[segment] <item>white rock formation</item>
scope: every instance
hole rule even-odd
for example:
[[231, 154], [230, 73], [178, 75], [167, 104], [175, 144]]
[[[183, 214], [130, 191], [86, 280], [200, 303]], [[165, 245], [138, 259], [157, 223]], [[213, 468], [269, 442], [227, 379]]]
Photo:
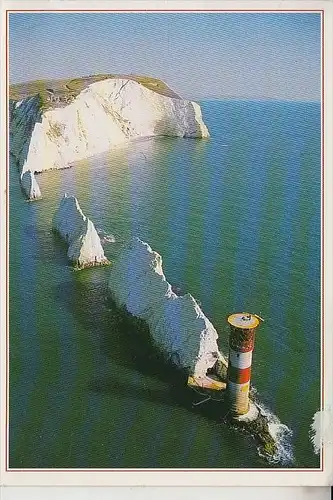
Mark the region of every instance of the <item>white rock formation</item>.
[[41, 121], [41, 101], [39, 96], [34, 96], [22, 101], [17, 102], [10, 100], [9, 103], [10, 130], [10, 151], [11, 157], [15, 159], [15, 162], [20, 172], [20, 176], [21, 186], [26, 195], [29, 200], [39, 199], [41, 195], [40, 189], [36, 180], [34, 173], [34, 169], [21, 169], [28, 154], [32, 134], [35, 127], [36, 123]]
[[149, 327], [152, 338], [157, 347], [180, 368], [185, 369], [191, 374], [198, 378], [205, 377], [208, 369], [213, 367], [218, 358], [226, 365], [227, 363], [224, 357], [220, 352], [217, 343], [218, 335], [214, 327], [204, 314], [195, 299], [189, 294], [178, 296], [173, 292], [163, 273], [161, 256], [152, 250], [148, 244], [143, 242], [138, 238], [134, 238], [124, 249], [112, 267], [109, 280], [109, 289], [118, 306], [125, 307], [128, 312], [146, 321]]
[[41, 194], [40, 189], [35, 177], [34, 173], [30, 171], [25, 171], [21, 176], [21, 185], [26, 195], [29, 200], [35, 200], [41, 198]]
[[77, 200], [74, 196], [68, 196], [65, 194], [53, 219], [52, 227], [54, 231], [58, 232], [69, 245], [67, 254], [70, 261], [79, 268], [90, 267], [90, 266], [107, 264], [108, 262], [105, 256], [99, 237], [92, 221], [85, 216], [82, 211]]
[[63, 168], [73, 162], [107, 151], [111, 148], [136, 138], [153, 136], [208, 137], [209, 133], [202, 119], [200, 106], [193, 102], [179, 98], [165, 96], [147, 88], [134, 80], [115, 78], [93, 83], [84, 90], [67, 106], [42, 111], [42, 103], [39, 96], [30, 97], [19, 102], [10, 102], [11, 125], [10, 130], [10, 151], [17, 158], [21, 173], [26, 171], [37, 172], [54, 168]]

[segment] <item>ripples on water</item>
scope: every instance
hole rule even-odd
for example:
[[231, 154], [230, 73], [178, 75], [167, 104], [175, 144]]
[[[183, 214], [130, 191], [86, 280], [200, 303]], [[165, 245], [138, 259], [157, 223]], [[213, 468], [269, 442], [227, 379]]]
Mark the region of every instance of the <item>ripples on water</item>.
[[[143, 141], [100, 157], [87, 160], [63, 171], [51, 171], [38, 176], [44, 200], [34, 203], [25, 203], [20, 192], [17, 173], [11, 170], [10, 199], [10, 385], [10, 462], [15, 467], [319, 467], [319, 459], [313, 452], [308, 435], [313, 415], [319, 407], [320, 371], [320, 107], [316, 104], [293, 103], [213, 102], [202, 103], [204, 117], [212, 134], [210, 141], [166, 138]], [[271, 426], [279, 436], [281, 454], [278, 461], [267, 465], [250, 438], [193, 412], [169, 370], [106, 302], [108, 268], [73, 273], [67, 262], [65, 246], [51, 233], [52, 216], [64, 192], [77, 196], [83, 212], [91, 218], [102, 233], [105, 251], [110, 260], [116, 257], [124, 240], [135, 234], [163, 255], [165, 275], [173, 285], [194, 295], [219, 332], [221, 349], [227, 352], [228, 330], [225, 317], [231, 311], [248, 310], [266, 318], [257, 334], [252, 380], [259, 393], [263, 410], [271, 415]]]

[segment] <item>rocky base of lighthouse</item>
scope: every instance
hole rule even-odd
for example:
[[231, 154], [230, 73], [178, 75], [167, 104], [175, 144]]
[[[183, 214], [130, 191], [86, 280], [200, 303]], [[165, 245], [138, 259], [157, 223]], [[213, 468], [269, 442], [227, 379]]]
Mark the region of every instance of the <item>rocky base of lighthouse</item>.
[[276, 441], [270, 432], [268, 418], [264, 415], [262, 413], [256, 403], [250, 400], [250, 404], [248, 413], [240, 416], [236, 416], [228, 415], [226, 420], [228, 421], [231, 426], [241, 430], [252, 436], [257, 441], [261, 454], [270, 458], [277, 454], [277, 443]]
[[[276, 450], [276, 443], [269, 431], [268, 420], [260, 411], [258, 406], [250, 399], [249, 411], [244, 410], [245, 414], [235, 417], [230, 405], [230, 391], [225, 390], [226, 382], [230, 375], [227, 362], [218, 347], [216, 331], [191, 295], [178, 296], [174, 293], [163, 272], [161, 256], [152, 250], [149, 245], [134, 237], [124, 248], [111, 269], [108, 287], [110, 301], [113, 309], [118, 310], [121, 317], [120, 324], [126, 325], [126, 335], [131, 331], [131, 339], [137, 343], [140, 350], [146, 349], [146, 360], [143, 365], [157, 366], [158, 373], [169, 372], [168, 380], [172, 386], [170, 390], [176, 400], [193, 411], [201, 414], [218, 423], [223, 423], [252, 435], [263, 455], [273, 457]], [[230, 358], [236, 358], [246, 367], [251, 363], [251, 353], [238, 358], [236, 354]], [[247, 380], [246, 407], [249, 403], [249, 392], [250, 384]]]
[[251, 399], [248, 413], [240, 416], [236, 416], [231, 413], [228, 399], [226, 391], [210, 391], [208, 390], [204, 392], [193, 394], [193, 408], [198, 412], [204, 416], [219, 423], [223, 423], [228, 426], [251, 436], [256, 443], [261, 456], [265, 457], [269, 461], [274, 461], [278, 451], [278, 444], [275, 438], [270, 431], [269, 423], [269, 417], [261, 411], [260, 407], [256, 402]]
[[[225, 391], [216, 391], [207, 389], [201, 391], [196, 388], [189, 387], [187, 383], [188, 370], [174, 363], [174, 359], [166, 357], [153, 340], [147, 322], [129, 313], [125, 307], [120, 307], [110, 295], [107, 300], [109, 308], [112, 312], [113, 319], [121, 328], [126, 335], [131, 332], [131, 339], [132, 349], [135, 349], [135, 366], [141, 373], [154, 372], [156, 377], [168, 385], [168, 397], [176, 404], [217, 423], [221, 424], [221, 433], [224, 425], [251, 436], [254, 440], [262, 457], [266, 457], [268, 461], [273, 461], [277, 451], [277, 443], [270, 432], [268, 418], [262, 414], [260, 409], [254, 401], [250, 399], [250, 412], [237, 418], [231, 415]], [[216, 377], [226, 382], [227, 369], [224, 363], [217, 361], [214, 367], [208, 372], [209, 376]]]

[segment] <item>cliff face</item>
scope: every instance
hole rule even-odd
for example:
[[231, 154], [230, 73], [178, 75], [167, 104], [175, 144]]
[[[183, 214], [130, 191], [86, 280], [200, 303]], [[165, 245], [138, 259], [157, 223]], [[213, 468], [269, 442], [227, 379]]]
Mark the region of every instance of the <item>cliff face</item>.
[[53, 230], [59, 233], [62, 238], [68, 243], [68, 250], [67, 254], [70, 261], [79, 268], [90, 267], [90, 266], [106, 264], [108, 263], [103, 250], [99, 237], [92, 221], [85, 216], [82, 211], [77, 200], [74, 196], [68, 196], [65, 194], [55, 215], [53, 221]]
[[12, 100], [9, 101], [10, 135], [10, 154], [15, 158], [15, 162], [19, 169], [21, 186], [28, 200], [40, 199], [41, 195], [40, 189], [34, 174], [34, 170], [27, 169], [23, 169], [24, 161], [28, 156], [30, 147], [31, 139], [37, 123], [40, 123], [42, 119], [42, 113], [41, 108], [42, 102], [39, 95], [35, 95], [24, 100], [16, 102]]
[[178, 296], [173, 292], [163, 273], [161, 256], [152, 250], [148, 244], [135, 237], [123, 250], [120, 256], [112, 266], [109, 281], [109, 288], [113, 297], [118, 305], [126, 308], [128, 312], [146, 321], [149, 327], [151, 335], [158, 348], [180, 368], [185, 369], [196, 377], [205, 377], [207, 370], [213, 367], [218, 359], [226, 365], [226, 360], [219, 350], [217, 342], [218, 335], [214, 327], [202, 311], [195, 299], [189, 294]]
[[21, 174], [20, 180], [21, 178], [21, 185], [26, 195], [26, 196], [29, 200], [33, 200], [41, 198], [41, 194], [40, 189], [35, 177], [34, 173], [30, 171], [26, 171]]
[[28, 156], [33, 133], [35, 129], [42, 120], [42, 102], [39, 95], [36, 95], [20, 101], [9, 101], [10, 123], [10, 151], [12, 155], [14, 155], [19, 164], [21, 172], [25, 160]]
[[64, 168], [70, 163], [107, 151], [111, 148], [136, 138], [152, 136], [209, 137], [208, 129], [203, 122], [199, 105], [190, 101], [164, 95], [147, 88], [134, 80], [115, 78], [93, 83], [80, 93], [69, 105], [42, 111], [42, 101], [40, 96], [29, 97], [23, 101], [10, 103], [10, 150], [18, 162], [22, 174], [27, 171], [38, 172], [54, 168]]

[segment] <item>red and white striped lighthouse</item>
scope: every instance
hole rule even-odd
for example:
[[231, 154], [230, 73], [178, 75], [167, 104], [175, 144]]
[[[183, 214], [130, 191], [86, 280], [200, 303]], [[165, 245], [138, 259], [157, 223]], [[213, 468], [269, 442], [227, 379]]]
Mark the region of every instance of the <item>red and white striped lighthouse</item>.
[[238, 313], [228, 316], [228, 322], [230, 325], [229, 350], [228, 377], [227, 386], [230, 408], [233, 414], [238, 415], [245, 415], [249, 410], [249, 397], [252, 359], [252, 354], [254, 347], [255, 333], [255, 329], [259, 324], [258, 317], [248, 313]]

